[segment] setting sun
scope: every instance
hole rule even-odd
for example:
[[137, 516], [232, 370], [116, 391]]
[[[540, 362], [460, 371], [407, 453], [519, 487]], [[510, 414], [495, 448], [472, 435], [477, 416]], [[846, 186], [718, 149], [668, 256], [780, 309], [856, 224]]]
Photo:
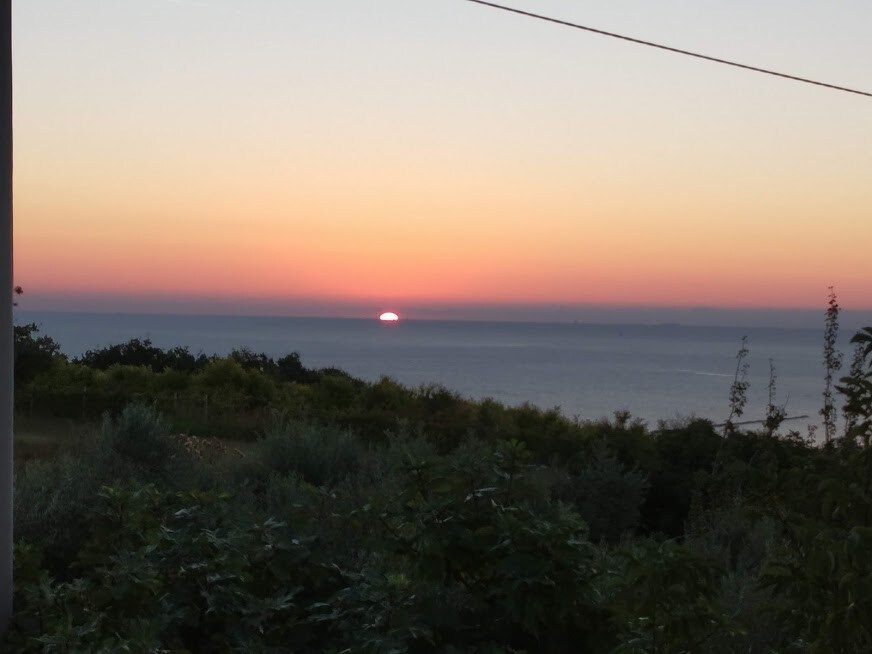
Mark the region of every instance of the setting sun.
[[379, 320], [385, 323], [394, 323], [399, 321], [399, 317], [396, 313], [392, 312], [385, 312], [380, 315]]

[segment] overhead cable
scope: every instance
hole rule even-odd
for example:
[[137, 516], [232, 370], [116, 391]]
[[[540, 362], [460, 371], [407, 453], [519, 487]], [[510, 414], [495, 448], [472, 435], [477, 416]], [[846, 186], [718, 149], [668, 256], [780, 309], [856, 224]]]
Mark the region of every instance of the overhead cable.
[[872, 97], [872, 92], [868, 92], [814, 80], [719, 58], [615, 33], [530, 12], [484, 0], [466, 0], [466, 1], [515, 14], [596, 34], [666, 51], [733, 67], [787, 79], [803, 83], [867, 97]]

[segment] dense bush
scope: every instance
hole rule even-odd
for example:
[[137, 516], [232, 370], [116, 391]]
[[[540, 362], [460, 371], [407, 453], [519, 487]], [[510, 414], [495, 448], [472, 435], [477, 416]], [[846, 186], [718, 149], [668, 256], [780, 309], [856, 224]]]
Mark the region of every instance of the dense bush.
[[154, 408], [143, 404], [134, 404], [125, 408], [118, 418], [114, 420], [107, 416], [104, 421], [100, 444], [106, 451], [107, 455], [128, 463], [148, 475], [155, 475], [168, 468], [171, 461], [181, 453], [179, 441], [170, 437], [170, 425]]
[[66, 360], [61, 352], [60, 345], [47, 335], [39, 336], [39, 326], [34, 323], [14, 326], [14, 381], [16, 386], [22, 386], [28, 383], [41, 374], [50, 370], [56, 362]]
[[601, 540], [616, 544], [623, 535], [632, 535], [640, 523], [640, 510], [648, 490], [647, 478], [637, 470], [627, 470], [606, 447], [600, 446], [595, 450], [591, 459], [585, 462], [578, 472], [570, 477], [565, 495], [574, 503], [590, 529], [592, 539], [597, 542]]
[[322, 427], [278, 420], [249, 452], [244, 470], [250, 480], [258, 476], [265, 477], [275, 473], [284, 476], [294, 474], [307, 483], [317, 486], [327, 486], [346, 479], [358, 469], [365, 454], [365, 450], [359, 439], [346, 431], [333, 427]]
[[82, 651], [109, 652], [190, 651], [194, 652], [319, 651], [324, 627], [318, 624], [319, 602], [341, 586], [338, 571], [318, 562], [305, 544], [291, 536], [285, 526], [273, 521], [240, 523], [227, 517], [222, 495], [198, 493], [167, 494], [147, 485], [132, 491], [104, 488], [88, 514], [89, 537], [76, 559], [82, 575], [65, 582], [54, 582], [32, 563], [33, 549], [22, 545], [17, 552], [16, 627], [9, 644], [18, 651]]
[[867, 647], [868, 589], [866, 516], [870, 499], [850, 479], [862, 479], [868, 460], [865, 451], [810, 448], [760, 434], [738, 434], [723, 442], [717, 466], [702, 456], [699, 469], [685, 480], [692, 500], [685, 543], [655, 535], [637, 539], [647, 482], [641, 470], [627, 468], [598, 440], [570, 466], [542, 464], [524, 440], [497, 441], [468, 437], [447, 453], [425, 435], [391, 433], [381, 446], [368, 445], [345, 429], [281, 419], [245, 454], [197, 464], [212, 473], [187, 474], [191, 463], [173, 447], [163, 420], [149, 407], [137, 405], [106, 421], [91, 450], [22, 468], [18, 478], [16, 614], [10, 647], [16, 651], [150, 651], [158, 649], [199, 651], [550, 652], [727, 652], [786, 651], [817, 642], [822, 651], [859, 652]]
[[100, 370], [105, 370], [113, 366], [145, 366], [155, 372], [161, 372], [168, 369], [189, 372], [201, 369], [208, 361], [208, 357], [202, 354], [195, 356], [191, 354], [188, 348], [177, 347], [165, 350], [153, 345], [150, 339], [141, 339], [135, 338], [125, 343], [88, 351], [74, 362], [88, 367]]
[[87, 535], [87, 515], [91, 511], [98, 491], [101, 485], [112, 481], [95, 451], [91, 450], [75, 456], [66, 454], [52, 460], [31, 462], [16, 469], [14, 500], [14, 534], [17, 541], [38, 545], [42, 551], [47, 569], [54, 575], [63, 576], [73, 554], [79, 550]]
[[[117, 363], [99, 369], [58, 360], [27, 384], [28, 390], [62, 395], [86, 387], [128, 405], [111, 408], [95, 438], [54, 459], [18, 465], [16, 481], [16, 606], [7, 651], [373, 652], [422, 653], [573, 652], [634, 653], [863, 652], [872, 650], [872, 567], [872, 455], [868, 398], [872, 371], [872, 336], [860, 334], [857, 363], [841, 384], [851, 415], [845, 436], [820, 447], [791, 435], [733, 429], [723, 436], [708, 421], [692, 420], [649, 428], [623, 413], [597, 423], [569, 421], [555, 411], [472, 402], [437, 386], [409, 390], [385, 378], [372, 385], [325, 370], [304, 381], [293, 361], [286, 362], [291, 380], [259, 356], [239, 352], [190, 372]], [[212, 428], [229, 415], [228, 433], [258, 433], [257, 442], [198, 458], [181, 447], [180, 423]], [[185, 399], [201, 397], [200, 417], [184, 410]]]

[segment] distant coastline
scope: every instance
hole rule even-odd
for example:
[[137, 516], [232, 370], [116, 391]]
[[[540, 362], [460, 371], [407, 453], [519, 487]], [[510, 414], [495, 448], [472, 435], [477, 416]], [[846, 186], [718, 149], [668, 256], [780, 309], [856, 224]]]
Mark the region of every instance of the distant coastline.
[[[77, 313], [229, 316], [299, 318], [376, 319], [383, 310], [395, 310], [406, 320], [428, 320], [474, 322], [511, 322], [553, 324], [671, 325], [717, 327], [760, 327], [818, 329], [823, 327], [824, 311], [820, 306], [802, 308], [680, 306], [618, 305], [533, 302], [426, 302], [391, 297], [344, 301], [312, 298], [253, 298], [104, 294], [70, 294], [27, 289], [18, 311]], [[853, 307], [849, 298], [842, 298], [841, 323], [844, 329], [856, 330], [872, 323], [872, 307]]]
[[[404, 311], [403, 322], [494, 323], [508, 323], [554, 325], [567, 324], [583, 326], [616, 326], [745, 328], [823, 330], [823, 311], [807, 309], [773, 309], [629, 308], [586, 308], [586, 315], [573, 317], [570, 308], [550, 312], [542, 311], [538, 318], [532, 314], [504, 315], [506, 310], [469, 310], [469, 316], [452, 315], [455, 311], [440, 315], [438, 310], [418, 310]], [[284, 319], [289, 318], [305, 320], [377, 320], [378, 311], [374, 310], [366, 315], [301, 314], [264, 311], [229, 310], [226, 306], [223, 311], [170, 310], [154, 311], [127, 306], [116, 309], [102, 308], [87, 308], [41, 307], [41, 302], [28, 303], [26, 307], [18, 307], [16, 314], [18, 320], [25, 320], [28, 314], [144, 316]], [[872, 323], [872, 310], [857, 310], [843, 309], [841, 319], [842, 330], [852, 332]]]

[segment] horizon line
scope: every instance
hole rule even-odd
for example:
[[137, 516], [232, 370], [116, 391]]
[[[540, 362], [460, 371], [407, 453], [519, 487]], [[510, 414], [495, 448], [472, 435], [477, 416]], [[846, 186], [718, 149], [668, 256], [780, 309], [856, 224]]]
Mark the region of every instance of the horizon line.
[[[529, 317], [508, 317], [404, 316], [400, 314], [400, 322], [491, 323], [597, 326], [634, 326], [657, 327], [665, 326], [715, 328], [736, 328], [740, 325], [715, 323], [698, 324], [682, 321], [682, 316], [676, 316], [672, 321], [667, 317], [645, 320], [642, 316], [621, 320], [620, 316], [602, 317], [598, 320], [590, 317], [564, 318], [544, 316], [540, 319]], [[306, 320], [340, 320], [378, 322], [378, 312], [368, 315], [283, 314], [272, 312], [250, 313], [246, 312], [230, 313], [211, 311], [153, 311], [130, 309], [46, 309], [18, 307], [15, 313], [33, 313], [69, 315], [143, 316], [166, 317], [295, 319]], [[821, 325], [741, 325], [742, 328], [761, 329], [766, 328], [812, 330], [823, 328], [824, 310], [804, 308], [738, 307], [672, 307], [645, 305], [622, 305], [618, 306], [586, 305], [578, 308], [605, 311], [665, 311], [676, 310], [714, 318], [728, 314], [766, 314], [783, 318], [811, 318], [819, 314]], [[842, 314], [851, 317], [857, 317], [869, 314], [868, 319], [872, 320], [872, 310], [842, 309]], [[576, 307], [572, 305], [547, 305], [553, 308], [571, 309]], [[495, 304], [493, 308], [515, 308]]]

